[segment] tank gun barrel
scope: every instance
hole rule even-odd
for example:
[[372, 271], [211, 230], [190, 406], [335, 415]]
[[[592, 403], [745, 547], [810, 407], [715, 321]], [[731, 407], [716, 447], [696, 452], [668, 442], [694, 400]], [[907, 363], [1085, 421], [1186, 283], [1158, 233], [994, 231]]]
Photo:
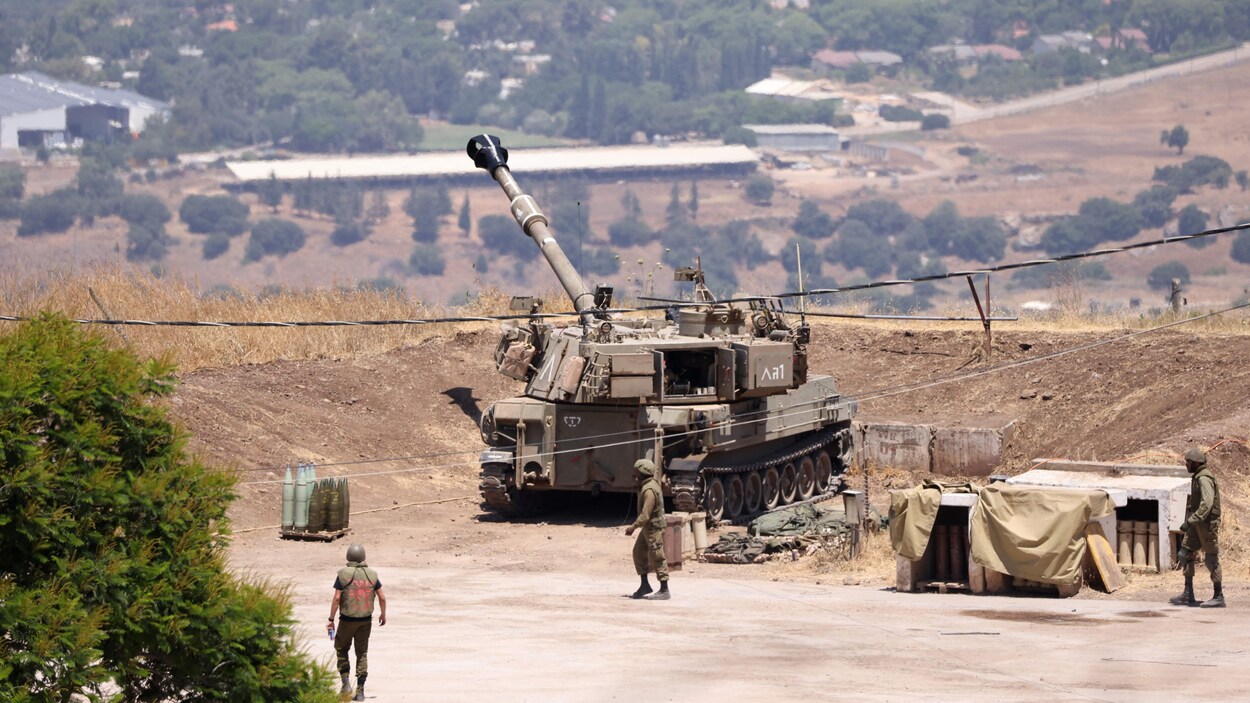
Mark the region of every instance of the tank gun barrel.
[[507, 166], [508, 153], [497, 136], [482, 134], [469, 140], [466, 151], [477, 167], [487, 171], [501, 187], [509, 199], [511, 212], [525, 234], [536, 243], [571, 300], [583, 323], [588, 323], [593, 316], [594, 296], [588, 289], [549, 229], [547, 217], [542, 213], [533, 197], [524, 193]]

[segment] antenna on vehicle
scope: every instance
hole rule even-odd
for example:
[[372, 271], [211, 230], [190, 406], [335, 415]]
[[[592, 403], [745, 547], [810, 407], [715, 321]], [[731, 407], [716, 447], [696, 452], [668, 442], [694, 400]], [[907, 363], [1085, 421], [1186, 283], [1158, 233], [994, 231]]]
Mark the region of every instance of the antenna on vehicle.
[[[797, 242], [795, 246], [796, 251], [797, 269], [798, 286], [800, 294], [804, 292], [804, 284], [802, 271], [801, 250]], [[806, 300], [807, 296], [800, 295], [800, 320], [802, 324], [806, 324], [805, 316], [806, 314]]]

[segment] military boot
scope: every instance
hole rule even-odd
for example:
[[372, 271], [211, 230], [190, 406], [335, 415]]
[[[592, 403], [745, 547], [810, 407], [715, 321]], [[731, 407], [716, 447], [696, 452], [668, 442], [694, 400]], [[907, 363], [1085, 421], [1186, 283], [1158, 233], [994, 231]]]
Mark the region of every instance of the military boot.
[[1205, 608], [1225, 608], [1225, 600], [1222, 591], [1222, 584], [1215, 584], [1214, 591], [1214, 595], [1212, 599], [1205, 601], [1200, 604], [1200, 607]]
[[669, 600], [671, 597], [668, 586], [668, 581], [660, 581], [660, 591], [651, 597], [651, 600]]
[[1169, 602], [1174, 605], [1193, 606], [1198, 604], [1194, 594], [1193, 583], [1193, 577], [1188, 575], [1185, 579], [1185, 584], [1183, 592], [1181, 594], [1170, 599]]
[[364, 679], [359, 679], [358, 682], [355, 695], [352, 700], [355, 701], [365, 701], [364, 683]]
[[653, 592], [653, 590], [645, 574], [641, 578], [641, 582], [639, 587], [631, 596], [632, 599], [641, 599]]
[[352, 688], [350, 682], [349, 674], [343, 673], [341, 676], [341, 686], [340, 695], [345, 697], [351, 694], [353, 689]]

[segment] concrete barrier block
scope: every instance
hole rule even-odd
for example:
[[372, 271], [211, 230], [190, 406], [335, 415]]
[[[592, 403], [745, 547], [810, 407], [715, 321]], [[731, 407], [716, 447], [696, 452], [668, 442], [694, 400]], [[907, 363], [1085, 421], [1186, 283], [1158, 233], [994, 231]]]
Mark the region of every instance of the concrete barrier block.
[[951, 476], [987, 476], [1001, 463], [1003, 447], [1010, 439], [1014, 422], [1003, 427], [993, 428], [954, 427], [934, 429], [932, 447], [932, 469], [935, 474]]
[[860, 460], [872, 466], [897, 468], [915, 471], [928, 471], [931, 466], [931, 457], [930, 446], [933, 428], [927, 425], [920, 425], [896, 423], [866, 423], [859, 423], [859, 433], [862, 440], [860, 455]]

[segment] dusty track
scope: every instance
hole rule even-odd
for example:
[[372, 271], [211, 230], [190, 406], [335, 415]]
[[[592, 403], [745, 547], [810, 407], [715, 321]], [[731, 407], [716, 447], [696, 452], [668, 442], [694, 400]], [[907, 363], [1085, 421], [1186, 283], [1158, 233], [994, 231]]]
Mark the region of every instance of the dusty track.
[[[1114, 599], [1087, 593], [1072, 601], [890, 594], [890, 568], [851, 579], [798, 562], [749, 567], [697, 565], [675, 575], [675, 601], [638, 604], [620, 597], [635, 585], [624, 529], [629, 500], [610, 496], [539, 523], [504, 524], [483, 515], [476, 502], [474, 454], [480, 445], [472, 416], [487, 403], [517, 391], [488, 365], [494, 332], [459, 333], [373, 358], [292, 362], [196, 372], [185, 378], [172, 407], [194, 435], [193, 449], [243, 471], [234, 521], [241, 530], [276, 523], [278, 496], [277, 473], [259, 470], [301, 458], [324, 463], [461, 451], [446, 456], [321, 468], [321, 475], [353, 474], [353, 510], [396, 508], [354, 517], [354, 539], [366, 543], [391, 600], [391, 623], [375, 630], [371, 701], [471, 700], [780, 699], [901, 700], [1174, 700], [1182, 691], [1212, 700], [1237, 700], [1237, 659], [1235, 642], [1248, 623], [1243, 569], [1228, 569], [1230, 608], [1220, 613], [1159, 607], [1163, 594], [1179, 585], [1177, 573], [1142, 579]], [[989, 414], [1017, 419], [1021, 427], [1010, 449], [1012, 471], [1040, 453], [1111, 459], [1246, 436], [1250, 335], [1197, 335], [1183, 331], [1154, 334], [1055, 361], [865, 403], [861, 416], [955, 422]], [[813, 369], [834, 373], [853, 394], [959, 372], [978, 334], [892, 326], [822, 325], [815, 334]], [[312, 652], [330, 656], [322, 630], [332, 577], [346, 544], [282, 543], [269, 528], [238, 535], [231, 554], [235, 566], [289, 582]], [[996, 335], [996, 359], [1023, 359], [1119, 334], [1002, 329]], [[1217, 471], [1245, 472], [1246, 452], [1227, 445], [1215, 454]], [[874, 499], [883, 508], [882, 481], [875, 480]], [[884, 480], [904, 484], [916, 477], [890, 476]]]

